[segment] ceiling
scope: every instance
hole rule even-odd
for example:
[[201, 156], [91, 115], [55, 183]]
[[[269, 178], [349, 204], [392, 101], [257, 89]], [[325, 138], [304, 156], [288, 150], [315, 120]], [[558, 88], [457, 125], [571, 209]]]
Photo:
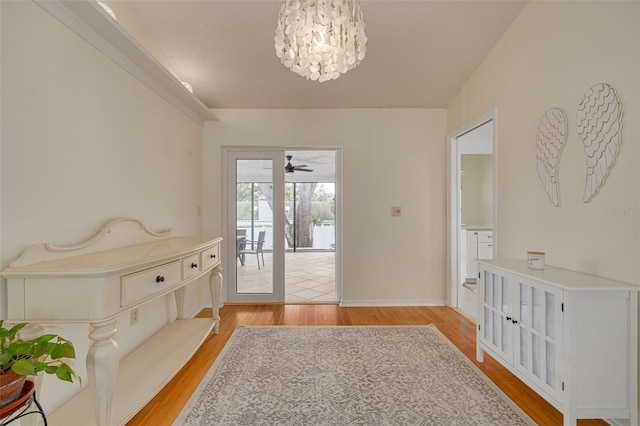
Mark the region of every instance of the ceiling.
[[280, 4], [280, 0], [162, 0], [132, 0], [132, 4], [146, 27], [172, 63], [180, 79], [191, 83], [195, 96], [210, 108], [445, 108], [527, 3], [517, 0], [477, 0], [471, 1], [449, 0], [361, 0], [368, 40], [366, 57], [359, 66], [335, 80], [322, 83], [305, 79], [290, 71], [281, 64], [275, 54], [274, 35]]

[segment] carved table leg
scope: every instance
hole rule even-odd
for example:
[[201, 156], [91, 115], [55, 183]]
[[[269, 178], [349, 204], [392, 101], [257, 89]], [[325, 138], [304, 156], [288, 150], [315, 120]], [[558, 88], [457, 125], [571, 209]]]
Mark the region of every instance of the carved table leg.
[[111, 425], [111, 416], [112, 402], [115, 386], [118, 364], [118, 344], [113, 338], [116, 332], [115, 324], [115, 320], [107, 320], [89, 324], [93, 327], [89, 334], [89, 338], [93, 343], [88, 352], [86, 363], [89, 382], [93, 398], [94, 410], [98, 426]]
[[209, 279], [209, 286], [211, 295], [212, 307], [213, 315], [212, 316], [215, 323], [213, 330], [214, 334], [218, 334], [219, 330], [219, 324], [220, 320], [219, 311], [222, 289], [222, 270], [221, 266], [218, 266], [212, 270]]

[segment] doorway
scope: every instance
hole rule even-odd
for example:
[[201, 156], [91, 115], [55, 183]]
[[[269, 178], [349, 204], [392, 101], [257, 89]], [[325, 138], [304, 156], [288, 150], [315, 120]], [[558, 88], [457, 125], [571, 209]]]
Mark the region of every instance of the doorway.
[[448, 240], [449, 244], [448, 261], [448, 305], [458, 309], [464, 314], [475, 321], [477, 308], [475, 291], [478, 277], [478, 260], [495, 258], [497, 251], [497, 180], [496, 127], [497, 119], [495, 109], [476, 120], [451, 133], [448, 137], [448, 159], [449, 163], [448, 186]]
[[330, 303], [338, 301], [339, 289], [339, 213], [339, 149], [279, 148], [229, 148], [224, 150], [225, 166], [225, 259], [226, 301], [240, 303]]

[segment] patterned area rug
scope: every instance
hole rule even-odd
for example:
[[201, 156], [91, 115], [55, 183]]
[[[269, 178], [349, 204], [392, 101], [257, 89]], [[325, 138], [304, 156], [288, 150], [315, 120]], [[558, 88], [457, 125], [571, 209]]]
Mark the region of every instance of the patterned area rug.
[[313, 327], [302, 326], [238, 327], [208, 373], [173, 425], [364, 425], [529, 425], [534, 423], [511, 401], [433, 325], [423, 326], [347, 326]]

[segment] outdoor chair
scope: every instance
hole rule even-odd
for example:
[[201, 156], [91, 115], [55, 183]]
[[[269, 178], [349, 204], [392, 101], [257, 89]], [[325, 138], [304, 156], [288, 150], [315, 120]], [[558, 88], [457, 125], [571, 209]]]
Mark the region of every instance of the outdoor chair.
[[260, 256], [262, 256], [263, 267], [265, 264], [264, 260], [263, 247], [265, 240], [266, 231], [260, 231], [258, 237], [258, 241], [246, 241], [245, 247], [251, 245], [251, 249], [247, 248], [238, 251], [239, 255], [242, 255], [242, 259], [247, 254], [255, 254], [257, 258], [258, 266], [260, 270]]
[[239, 259], [241, 264], [243, 267], [245, 262], [245, 258], [244, 254], [241, 254], [240, 251], [245, 249], [246, 243], [246, 229], [237, 229], [236, 232], [237, 237], [236, 242], [237, 242], [236, 246], [236, 250], [238, 261]]

